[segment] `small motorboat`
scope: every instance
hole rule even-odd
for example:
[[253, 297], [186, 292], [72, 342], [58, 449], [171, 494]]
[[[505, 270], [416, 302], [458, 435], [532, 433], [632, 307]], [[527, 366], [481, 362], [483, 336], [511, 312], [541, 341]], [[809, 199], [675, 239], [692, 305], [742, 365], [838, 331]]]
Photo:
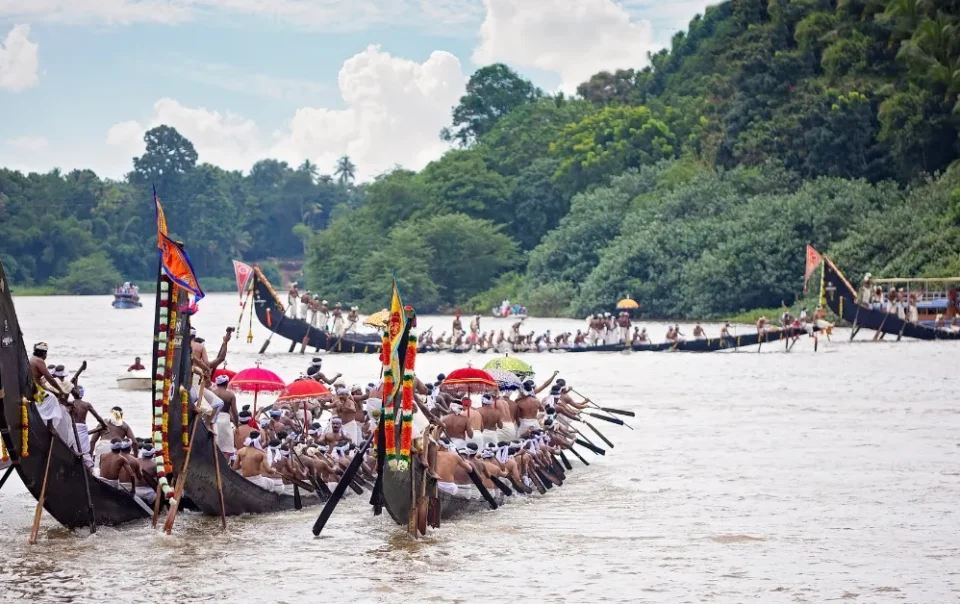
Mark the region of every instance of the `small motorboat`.
[[152, 380], [149, 370], [139, 370], [129, 371], [117, 377], [117, 385], [121, 390], [136, 391], [144, 391], [151, 390], [151, 384]]
[[130, 309], [143, 307], [138, 294], [130, 293], [114, 293], [114, 301], [112, 302], [112, 306], [117, 309]]

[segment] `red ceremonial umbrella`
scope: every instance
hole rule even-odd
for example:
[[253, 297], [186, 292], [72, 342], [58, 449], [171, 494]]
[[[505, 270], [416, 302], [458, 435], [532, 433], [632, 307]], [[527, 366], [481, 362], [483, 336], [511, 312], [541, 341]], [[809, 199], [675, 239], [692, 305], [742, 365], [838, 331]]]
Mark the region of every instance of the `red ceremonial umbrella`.
[[257, 398], [260, 392], [272, 392], [277, 393], [281, 392], [285, 389], [286, 385], [282, 379], [272, 371], [262, 368], [258, 360], [257, 367], [244, 369], [239, 372], [231, 379], [230, 386], [233, 391], [254, 393], [254, 416], [256, 416], [257, 406]]
[[231, 370], [225, 368], [221, 368], [214, 371], [212, 378], [215, 381], [217, 377], [223, 375], [227, 376], [231, 380], [238, 374]]
[[314, 401], [321, 396], [329, 394], [328, 388], [322, 383], [313, 379], [305, 378], [307, 379], [299, 379], [287, 385], [285, 389], [278, 398], [276, 402], [283, 402], [302, 403], [304, 414], [304, 429], [308, 429], [309, 423], [307, 413], [307, 403]]
[[498, 388], [498, 383], [489, 373], [483, 370], [470, 367], [455, 370], [448, 374], [440, 386], [441, 390], [455, 394], [487, 393], [496, 391]]

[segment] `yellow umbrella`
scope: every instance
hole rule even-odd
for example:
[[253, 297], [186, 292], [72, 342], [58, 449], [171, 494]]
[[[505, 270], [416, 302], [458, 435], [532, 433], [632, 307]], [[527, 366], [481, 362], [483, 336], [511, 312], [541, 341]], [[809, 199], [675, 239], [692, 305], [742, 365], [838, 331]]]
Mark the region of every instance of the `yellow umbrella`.
[[382, 329], [386, 327], [389, 322], [390, 314], [389, 310], [382, 310], [367, 317], [363, 322], [364, 325]]
[[639, 309], [640, 305], [634, 300], [628, 297], [621, 300], [617, 303], [616, 308], [619, 310], [632, 310]]

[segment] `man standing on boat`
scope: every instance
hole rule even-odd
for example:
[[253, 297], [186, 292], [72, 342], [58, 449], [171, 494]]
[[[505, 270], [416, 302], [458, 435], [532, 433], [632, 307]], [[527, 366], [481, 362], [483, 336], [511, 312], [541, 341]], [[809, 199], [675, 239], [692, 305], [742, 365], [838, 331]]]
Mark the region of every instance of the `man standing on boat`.
[[457, 313], [453, 322], [452, 327], [452, 338], [455, 340], [460, 337], [463, 333], [461, 318], [461, 314]]
[[327, 331], [329, 328], [330, 312], [327, 300], [322, 300], [320, 304], [317, 321], [319, 328], [323, 331]]
[[480, 324], [481, 314], [477, 312], [475, 316], [470, 322], [471, 342], [476, 345], [480, 334]]
[[359, 317], [358, 310], [359, 310], [357, 306], [352, 306], [347, 316], [347, 325], [345, 329], [345, 333], [355, 334], [357, 331], [357, 325], [360, 319]]
[[300, 297], [300, 318], [305, 321], [307, 320], [309, 310], [310, 306], [311, 294], [310, 290], [308, 290]]
[[298, 315], [298, 306], [300, 299], [300, 294], [298, 288], [298, 283], [295, 281], [291, 283], [288, 293], [288, 310], [291, 317], [295, 319]]
[[43, 342], [35, 344], [32, 358], [29, 362], [29, 372], [35, 383], [35, 393], [34, 400], [38, 411], [44, 422], [50, 422], [61, 439], [72, 448], [76, 449], [76, 440], [74, 436], [71, 416], [61, 408], [61, 400], [66, 404], [67, 394], [61, 386], [60, 382], [52, 376], [46, 365], [46, 359], [48, 352], [48, 345]]
[[79, 441], [77, 450], [83, 455], [84, 464], [88, 469], [92, 469], [94, 465], [91, 447], [88, 426], [86, 425], [87, 413], [91, 413], [100, 424], [105, 427], [105, 422], [89, 402], [83, 400], [84, 394], [84, 388], [78, 385], [74, 394], [75, 399], [72, 406], [69, 411], [76, 426]]
[[630, 342], [630, 331], [631, 323], [629, 313], [623, 310], [620, 314], [617, 320], [617, 323], [619, 331], [619, 343], [626, 344]]
[[235, 425], [239, 424], [235, 394], [229, 388], [229, 377], [225, 375], [220, 375], [216, 378], [213, 393], [223, 402], [223, 406], [215, 413], [213, 422], [216, 441], [218, 448], [226, 454], [232, 455], [236, 452], [234, 436]]
[[858, 303], [861, 305], [870, 308], [873, 296], [873, 289], [872, 276], [869, 272], [864, 275], [859, 295]]
[[333, 324], [333, 333], [337, 338], [342, 338], [344, 334], [344, 318], [342, 312], [342, 303], [337, 302], [332, 312]]

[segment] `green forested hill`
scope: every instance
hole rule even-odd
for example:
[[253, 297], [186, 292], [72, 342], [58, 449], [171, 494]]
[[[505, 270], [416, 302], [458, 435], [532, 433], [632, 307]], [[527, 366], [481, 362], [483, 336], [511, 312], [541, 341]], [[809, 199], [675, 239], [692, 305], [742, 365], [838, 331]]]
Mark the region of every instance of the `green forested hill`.
[[[106, 183], [87, 172], [25, 176], [0, 170], [0, 252], [19, 280], [40, 282], [65, 275], [71, 261], [93, 255], [128, 275], [150, 274], [149, 182], [156, 179], [162, 197], [190, 212], [199, 222], [170, 227], [186, 241], [202, 275], [228, 275], [231, 255], [254, 259], [307, 254], [307, 286], [324, 296], [376, 309], [389, 297], [389, 271], [395, 271], [406, 298], [425, 310], [450, 306], [485, 309], [505, 298], [524, 303], [536, 314], [579, 314], [605, 308], [627, 293], [641, 301], [646, 316], [715, 316], [792, 301], [800, 291], [806, 242], [831, 255], [853, 279], [866, 270], [889, 276], [960, 274], [960, 170], [950, 168], [960, 155], [960, 0], [738, 0], [713, 6], [674, 37], [670, 48], [636, 62], [650, 67], [594, 75], [572, 97], [542, 92], [503, 65], [484, 66], [471, 77], [466, 94], [452, 111], [454, 126], [439, 134], [457, 146], [418, 173], [398, 169], [362, 186], [352, 186], [352, 165], [325, 179], [308, 163], [295, 170], [271, 159], [257, 164], [248, 176], [197, 163], [193, 148], [170, 128], [148, 135], [148, 149], [124, 183]], [[39, 204], [52, 209], [46, 224], [30, 213]]]

